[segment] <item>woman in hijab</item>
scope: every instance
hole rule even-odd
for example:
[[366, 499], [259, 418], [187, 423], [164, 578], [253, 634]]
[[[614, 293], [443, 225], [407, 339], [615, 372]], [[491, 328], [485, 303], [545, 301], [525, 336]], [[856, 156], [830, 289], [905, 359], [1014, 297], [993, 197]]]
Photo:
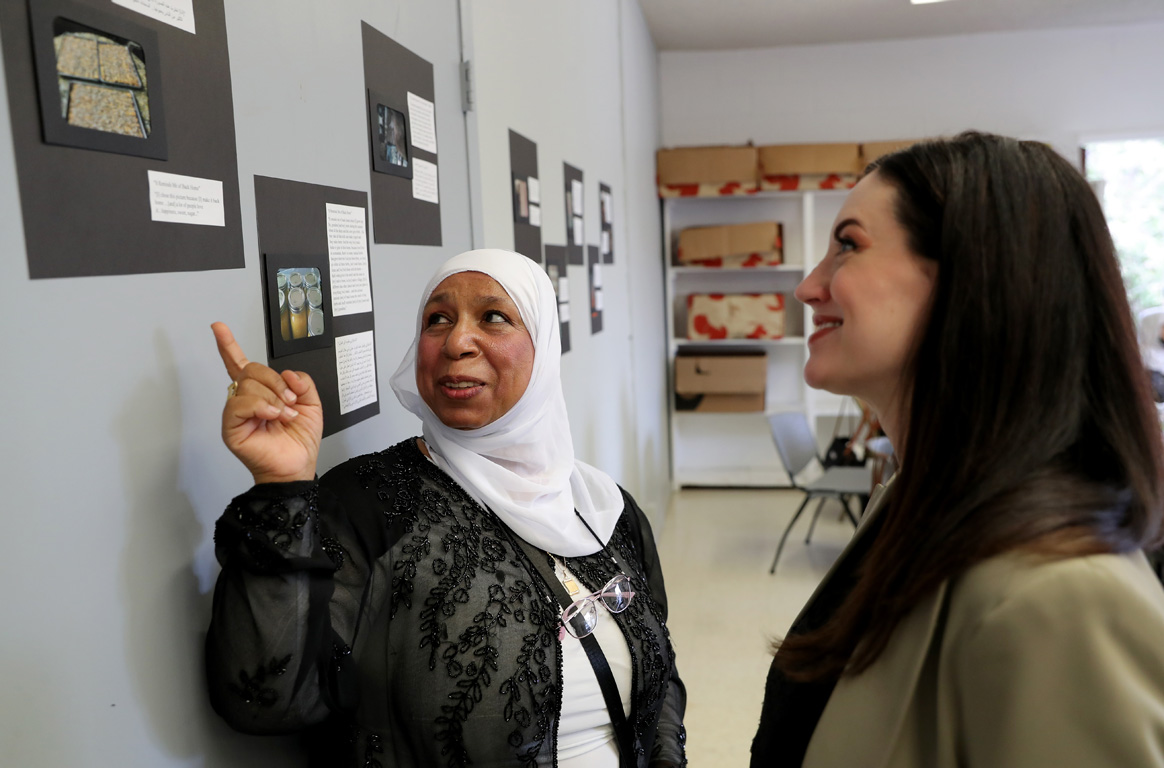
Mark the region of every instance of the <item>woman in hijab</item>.
[[223, 416], [223, 440], [253, 474], [256, 486], [233, 500], [216, 526], [216, 553], [221, 565], [207, 647], [211, 702], [234, 728], [255, 734], [309, 729], [314, 764], [376, 766], [556, 766], [576, 768], [684, 765], [684, 695], [666, 626], [666, 598], [650, 526], [635, 502], [604, 473], [575, 459], [560, 381], [560, 344], [554, 291], [545, 272], [527, 258], [507, 251], [479, 250], [458, 255], [442, 265], [423, 292], [415, 340], [390, 383], [402, 404], [421, 419], [424, 435], [349, 461], [314, 478], [322, 424], [318, 395], [307, 375], [249, 363], [223, 324], [213, 326], [232, 385]]

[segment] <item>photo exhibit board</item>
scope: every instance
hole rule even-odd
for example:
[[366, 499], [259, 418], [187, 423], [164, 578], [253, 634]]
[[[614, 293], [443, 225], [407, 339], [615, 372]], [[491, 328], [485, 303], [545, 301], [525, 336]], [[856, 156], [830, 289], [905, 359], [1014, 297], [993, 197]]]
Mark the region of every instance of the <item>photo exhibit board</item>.
[[599, 201], [601, 230], [599, 246], [603, 264], [614, 264], [614, 246], [613, 227], [614, 219], [613, 198], [611, 188], [603, 183], [599, 183]]
[[[372, 223], [374, 243], [441, 246], [442, 234], [439, 197], [437, 141], [435, 121], [435, 90], [432, 64], [365, 23], [361, 21], [369, 155]], [[404, 132], [403, 137], [394, 132], [398, 129]]]
[[560, 327], [561, 345], [563, 355], [570, 350], [570, 336], [569, 332], [570, 320], [569, 289], [567, 275], [568, 256], [565, 246], [545, 244], [544, 248], [545, 256], [545, 268], [556, 293]]
[[511, 129], [509, 133], [509, 144], [512, 191], [514, 202], [514, 250], [539, 263], [543, 261], [542, 247], [540, 181], [538, 173], [537, 144]]
[[244, 266], [233, 104], [223, 0], [200, 2], [196, 34], [113, 3], [96, 0], [6, 0], [0, 4], [0, 28], [29, 272], [32, 279], [240, 268]]
[[[278, 179], [255, 176], [256, 223], [263, 264], [261, 276], [270, 365], [277, 370], [292, 369], [307, 372], [317, 384], [323, 408], [325, 437], [379, 413], [378, 384], [374, 345], [374, 322], [368, 254], [366, 193]], [[287, 313], [288, 339], [283, 340], [283, 315], [277, 295], [284, 290], [283, 307]], [[296, 322], [290, 313], [292, 297], [304, 315]], [[309, 295], [313, 288], [320, 288], [320, 296]], [[318, 321], [312, 320], [312, 310], [319, 310]]]
[[603, 309], [604, 305], [602, 281], [602, 257], [599, 246], [587, 245], [588, 254], [587, 267], [589, 282], [589, 297], [590, 325], [591, 333], [595, 334], [601, 331], [603, 326]]
[[583, 171], [567, 163], [563, 163], [563, 168], [567, 253], [570, 265], [585, 265], [584, 191]]

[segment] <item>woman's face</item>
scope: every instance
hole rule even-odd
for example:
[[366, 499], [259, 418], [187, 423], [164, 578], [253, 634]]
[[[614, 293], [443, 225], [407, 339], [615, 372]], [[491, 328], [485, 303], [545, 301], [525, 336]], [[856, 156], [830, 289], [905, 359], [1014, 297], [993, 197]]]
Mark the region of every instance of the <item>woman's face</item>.
[[896, 189], [873, 173], [860, 181], [849, 194], [835, 222], [826, 256], [796, 289], [795, 296], [813, 310], [813, 328], [808, 341], [809, 355], [804, 377], [810, 386], [865, 399], [881, 414], [896, 406], [908, 391], [904, 371], [916, 337], [928, 314], [937, 274], [937, 263], [911, 251], [907, 235], [895, 216]]
[[489, 276], [479, 272], [460, 272], [446, 278], [434, 289], [423, 310], [416, 365], [418, 391], [424, 401], [445, 425], [462, 430], [486, 426], [508, 412], [526, 390], [532, 373], [534, 358], [534, 345], [514, 303], [502, 286]]

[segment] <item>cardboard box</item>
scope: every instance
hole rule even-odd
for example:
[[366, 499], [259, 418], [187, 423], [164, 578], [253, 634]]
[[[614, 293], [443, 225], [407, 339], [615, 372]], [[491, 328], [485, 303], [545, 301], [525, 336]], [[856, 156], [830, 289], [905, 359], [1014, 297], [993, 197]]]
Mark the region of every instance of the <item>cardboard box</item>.
[[675, 360], [676, 410], [706, 412], [744, 412], [764, 410], [767, 372], [767, 356], [762, 352], [747, 354], [735, 354], [690, 356], [680, 355]]
[[920, 139], [914, 139], [912, 140], [884, 141], [880, 142], [869, 142], [862, 144], [862, 161], [865, 166], [882, 156], [910, 146], [924, 140]]
[[687, 334], [689, 339], [698, 340], [731, 339], [778, 339], [784, 336], [784, 298], [782, 294], [768, 293], [764, 294], [692, 294], [687, 296]]
[[862, 160], [860, 145], [855, 143], [833, 143], [828, 144], [771, 145], [759, 147], [759, 162], [762, 176], [808, 174], [834, 174], [861, 173], [865, 164]]
[[742, 182], [753, 184], [757, 181], [758, 165], [758, 155], [755, 147], [722, 147], [693, 147], [658, 150], [657, 155], [657, 175], [659, 185]]
[[782, 254], [782, 225], [777, 222], [760, 222], [737, 225], [687, 228], [680, 232], [676, 254], [679, 264], [688, 264], [727, 257], [755, 254]]

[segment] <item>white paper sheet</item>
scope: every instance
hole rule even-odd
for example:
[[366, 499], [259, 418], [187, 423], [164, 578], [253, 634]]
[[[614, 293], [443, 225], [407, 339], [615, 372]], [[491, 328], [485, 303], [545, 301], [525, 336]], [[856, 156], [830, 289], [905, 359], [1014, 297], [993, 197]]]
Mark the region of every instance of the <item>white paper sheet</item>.
[[365, 217], [365, 208], [326, 203], [326, 220], [331, 288], [332, 315], [338, 316], [372, 311]]
[[573, 243], [576, 245], [581, 245], [584, 243], [583, 220], [581, 216], [573, 216]]
[[176, 27], [193, 34], [195, 33], [195, 22], [193, 10], [193, 0], [112, 0], [113, 3], [137, 12], [149, 17]]
[[540, 203], [540, 183], [538, 178], [534, 177], [529, 177], [527, 181], [528, 193], [530, 203]]
[[603, 211], [604, 223], [611, 224], [613, 223], [613, 210], [612, 195], [609, 191], [602, 194], [603, 200]]
[[568, 302], [562, 302], [558, 304], [559, 323], [567, 323], [570, 319], [569, 306]]
[[529, 207], [529, 224], [535, 226], [541, 226], [540, 206], [532, 204]]
[[571, 180], [572, 206], [574, 215], [581, 216], [583, 213], [583, 185], [581, 181], [575, 180]]
[[595, 287], [602, 287], [602, 273], [601, 264], [596, 263], [592, 265], [592, 285]]
[[408, 91], [407, 100], [410, 122], [409, 128], [411, 145], [435, 154], [437, 153], [437, 143], [435, 127], [434, 103]]
[[610, 230], [603, 230], [601, 234], [601, 247], [600, 252], [604, 255], [610, 253]]
[[569, 293], [569, 288], [568, 279], [565, 275], [558, 278], [558, 290], [557, 292], [559, 297], [568, 297]]
[[374, 338], [372, 330], [359, 333], [336, 337], [335, 344], [337, 374], [341, 415], [377, 401]]
[[147, 174], [150, 196], [151, 220], [161, 222], [214, 226], [224, 226], [223, 182], [148, 170]]
[[419, 158], [413, 158], [413, 195], [415, 199], [439, 204], [439, 193], [438, 186], [437, 165]]
[[604, 302], [603, 299], [603, 292], [601, 288], [597, 288], [594, 292], [595, 293], [594, 300], [594, 310], [601, 312], [603, 309]]

